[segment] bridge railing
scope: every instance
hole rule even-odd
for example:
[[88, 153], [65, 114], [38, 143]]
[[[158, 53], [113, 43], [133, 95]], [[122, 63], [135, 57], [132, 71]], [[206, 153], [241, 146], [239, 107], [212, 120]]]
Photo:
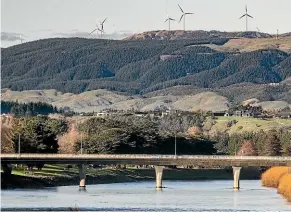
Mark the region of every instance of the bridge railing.
[[35, 158], [42, 159], [50, 158], [59, 159], [208, 159], [231, 160], [265, 160], [280, 161], [284, 160], [291, 161], [291, 157], [279, 156], [236, 156], [214, 155], [177, 155], [179, 156], [171, 155], [164, 155], [134, 154], [0, 154], [1, 159], [17, 158], [22, 159], [31, 158], [31, 159]]

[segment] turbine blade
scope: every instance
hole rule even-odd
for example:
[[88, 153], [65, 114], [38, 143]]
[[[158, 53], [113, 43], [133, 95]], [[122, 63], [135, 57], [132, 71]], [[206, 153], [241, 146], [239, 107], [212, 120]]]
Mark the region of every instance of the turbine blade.
[[102, 24], [106, 22], [105, 21], [108, 19], [106, 18], [105, 18], [102, 23]]
[[88, 34], [91, 34], [97, 30], [98, 29], [94, 29], [93, 31]]
[[178, 4], [179, 7], [182, 12], [183, 14], [184, 12], [180, 5]]
[[246, 14], [248, 17], [253, 18], [251, 15], [247, 14]]
[[171, 19], [169, 20], [176, 21], [176, 20], [172, 18], [168, 18]]
[[245, 5], [245, 10], [247, 14], [247, 5]]
[[170, 19], [166, 19], [164, 23], [165, 23]]
[[246, 14], [243, 15], [239, 18], [240, 19], [246, 16]]
[[195, 13], [185, 13], [185, 15], [188, 15], [193, 14]]
[[185, 14], [181, 15], [179, 22], [180, 23], [184, 15]]

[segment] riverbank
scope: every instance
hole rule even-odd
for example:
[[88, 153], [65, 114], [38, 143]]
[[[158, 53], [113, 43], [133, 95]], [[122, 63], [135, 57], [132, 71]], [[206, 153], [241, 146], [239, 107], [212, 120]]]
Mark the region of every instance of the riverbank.
[[[30, 188], [38, 188], [73, 185], [79, 185], [79, 177], [77, 168], [71, 168], [70, 170], [64, 169], [62, 165], [51, 166], [53, 165], [48, 165], [40, 171], [36, 170], [32, 172], [28, 172], [23, 170], [13, 170], [11, 175], [7, 176], [1, 173], [1, 189]], [[155, 180], [155, 169], [138, 169], [134, 168], [120, 169], [105, 168], [101, 169], [94, 169], [92, 168], [87, 170], [86, 180], [86, 184], [102, 184], [126, 182], [133, 182], [140, 181]], [[232, 169], [173, 169], [165, 168], [163, 174], [163, 180], [229, 180], [233, 179]], [[262, 171], [255, 169], [242, 169], [240, 179], [246, 179], [251, 180], [260, 179]]]

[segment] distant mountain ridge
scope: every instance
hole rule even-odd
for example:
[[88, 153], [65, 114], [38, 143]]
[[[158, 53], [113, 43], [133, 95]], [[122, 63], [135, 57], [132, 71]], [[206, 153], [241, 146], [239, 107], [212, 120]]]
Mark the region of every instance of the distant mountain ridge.
[[[239, 35], [233, 33], [213, 31], [208, 32], [202, 31], [194, 31], [195, 36], [189, 39], [157, 40], [153, 39], [108, 40], [98, 39], [63, 38], [46, 39], [22, 44], [2, 49], [1, 71], [2, 87], [18, 91], [31, 90], [54, 89], [66, 93], [81, 93], [87, 91], [102, 89], [130, 94], [140, 94], [145, 95], [178, 87], [186, 93], [188, 88], [194, 88], [199, 92], [211, 90], [226, 93], [231, 91], [237, 94], [231, 98], [231, 94], [223, 95], [240, 102], [246, 98], [258, 98], [264, 101], [276, 99], [289, 101], [288, 93], [291, 87], [281, 83], [291, 76], [291, 58], [290, 54], [291, 46], [291, 37], [286, 36], [278, 40], [270, 35], [261, 33], [262, 38], [251, 39], [247, 38], [237, 38], [233, 39], [229, 37]], [[176, 37], [180, 32], [182, 37], [192, 33], [181, 31], [169, 32], [165, 31], [162, 33], [174, 33]], [[257, 93], [250, 97], [251, 89], [256, 89]], [[236, 85], [245, 85], [239, 89], [244, 91], [239, 93]], [[253, 31], [240, 34], [245, 37], [249, 33], [253, 36]], [[271, 83], [281, 84], [277, 86], [267, 85]], [[248, 90], [243, 89], [248, 86]]]

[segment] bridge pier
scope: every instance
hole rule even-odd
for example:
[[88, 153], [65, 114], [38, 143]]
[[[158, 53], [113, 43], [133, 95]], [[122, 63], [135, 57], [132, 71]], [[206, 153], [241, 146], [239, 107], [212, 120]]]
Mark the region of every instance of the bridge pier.
[[8, 164], [2, 164], [3, 173], [6, 175], [11, 175], [12, 171], [12, 165]]
[[239, 179], [240, 175], [240, 171], [242, 167], [232, 167], [233, 169], [233, 173], [234, 183], [233, 188], [236, 192], [237, 191], [240, 189]]
[[165, 167], [161, 166], [155, 166], [156, 180], [156, 187], [157, 189], [161, 189], [162, 187], [162, 182], [163, 168]]
[[86, 186], [85, 182], [86, 178], [86, 172], [88, 165], [87, 165], [81, 164], [83, 165], [78, 165], [79, 169], [80, 184], [79, 185], [79, 191], [84, 191], [86, 190]]

